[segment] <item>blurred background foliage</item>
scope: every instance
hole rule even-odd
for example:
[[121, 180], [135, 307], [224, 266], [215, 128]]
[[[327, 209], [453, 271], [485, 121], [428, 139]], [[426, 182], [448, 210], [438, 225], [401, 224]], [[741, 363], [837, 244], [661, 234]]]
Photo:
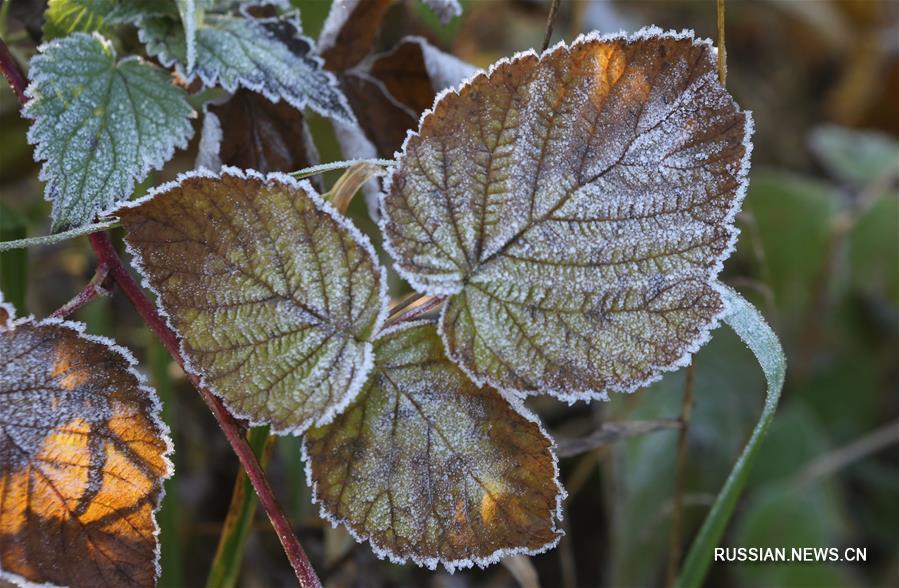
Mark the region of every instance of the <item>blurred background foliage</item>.
[[[899, 586], [899, 192], [897, 188], [899, 117], [899, 3], [894, 0], [732, 0], [727, 3], [728, 87], [742, 106], [755, 112], [756, 128], [750, 191], [738, 221], [742, 233], [737, 252], [726, 264], [724, 279], [755, 301], [784, 341], [789, 367], [782, 405], [723, 543], [728, 546], [854, 546], [868, 548], [865, 564], [714, 563], [708, 586]], [[613, 443], [561, 461], [561, 476], [570, 493], [565, 505], [567, 534], [557, 549], [532, 559], [544, 587], [664, 586], [671, 551], [685, 550], [749, 434], [763, 403], [764, 382], [754, 359], [731, 332], [723, 327], [695, 357], [681, 510], [674, 505], [678, 430], [665, 429]], [[169, 481], [162, 517], [162, 586], [204, 586], [230, 499], [237, 463], [201, 400], [120, 295], [93, 302], [75, 315], [93, 333], [108, 335], [135, 351], [162, 397], [175, 442], [177, 475]], [[449, 574], [381, 562], [341, 531], [323, 523], [310, 503], [296, 438], [277, 439], [269, 466], [270, 478], [326, 586], [513, 586], [517, 583], [506, 566]], [[479, 67], [542, 42], [549, 2], [537, 0], [463, 0], [464, 14], [445, 27], [420, 2], [402, 0], [392, 5], [377, 44], [385, 50], [406, 34], [420, 34], [438, 46]], [[92, 275], [94, 261], [85, 237], [61, 244], [0, 254], [0, 287], [22, 314], [47, 315], [77, 292]], [[49, 211], [13, 93], [0, 83], [0, 241], [49, 233]], [[583, 31], [613, 32], [653, 24], [715, 38], [714, 0], [562, 0], [553, 40], [570, 40]], [[607, 422], [680, 418], [687, 371], [682, 369], [641, 392], [604, 403], [565, 405], [543, 398], [531, 403], [558, 437], [584, 436]], [[267, 520], [258, 513], [249, 537], [239, 582], [243, 586], [290, 586], [293, 577]], [[40, 29], [41, 1], [6, 1], [6, 38], [23, 64]], [[322, 161], [343, 159], [328, 121], [306, 112]], [[328, 0], [298, 0], [306, 33], [316, 37], [329, 10]], [[144, 183], [143, 190], [194, 166], [197, 137], [189, 149]], [[376, 234], [360, 196], [349, 211], [362, 230]], [[677, 509], [684, 523], [672, 539], [672, 515]], [[339, 173], [324, 177], [329, 186]]]

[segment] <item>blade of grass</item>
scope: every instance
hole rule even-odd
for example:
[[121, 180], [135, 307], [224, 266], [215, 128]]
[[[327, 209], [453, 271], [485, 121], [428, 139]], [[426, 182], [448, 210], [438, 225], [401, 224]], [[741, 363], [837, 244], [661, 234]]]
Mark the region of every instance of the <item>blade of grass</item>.
[[[243, 469], [239, 469], [235, 483], [231, 501], [217, 549], [206, 584], [207, 588], [233, 588], [237, 583], [243, 558], [244, 546], [256, 512], [258, 500], [252, 486]], [[262, 468], [266, 468], [274, 438], [269, 436], [267, 427], [258, 427], [250, 430], [247, 434], [248, 441]]]
[[757, 309], [733, 289], [723, 286], [723, 297], [728, 309], [724, 320], [745, 343], [756, 357], [767, 381], [767, 393], [760, 418], [696, 537], [693, 542], [675, 586], [687, 588], [700, 587], [710, 565], [714, 550], [723, 535], [739, 497], [746, 484], [751, 467], [774, 416], [785, 378], [786, 360], [778, 338]]

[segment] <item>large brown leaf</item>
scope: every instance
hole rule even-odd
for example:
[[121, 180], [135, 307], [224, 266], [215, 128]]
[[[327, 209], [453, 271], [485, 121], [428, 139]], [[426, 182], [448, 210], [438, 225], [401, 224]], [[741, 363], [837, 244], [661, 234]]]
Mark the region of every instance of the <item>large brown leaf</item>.
[[440, 323], [449, 356], [478, 381], [522, 393], [550, 393], [567, 400], [606, 397], [607, 391], [631, 391], [685, 361], [705, 340], [724, 308], [715, 279], [737, 236], [733, 221], [746, 188], [751, 121], [718, 82], [712, 45], [685, 35], [646, 29], [631, 37], [583, 37], [570, 46], [562, 44], [540, 56], [530, 52], [503, 61], [438, 102], [406, 143], [383, 203], [385, 242], [401, 274], [423, 293], [449, 296]]

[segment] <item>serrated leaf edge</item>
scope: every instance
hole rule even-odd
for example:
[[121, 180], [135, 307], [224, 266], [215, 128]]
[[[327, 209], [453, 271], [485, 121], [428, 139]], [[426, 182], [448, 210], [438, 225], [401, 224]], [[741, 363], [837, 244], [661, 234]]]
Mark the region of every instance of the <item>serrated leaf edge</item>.
[[[552, 460], [554, 473], [553, 481], [557, 488], [556, 506], [552, 514], [552, 530], [556, 535], [555, 539], [535, 549], [522, 547], [514, 548], [501, 548], [484, 557], [458, 560], [445, 560], [438, 558], [421, 558], [414, 556], [401, 556], [354, 530], [347, 519], [335, 516], [326, 510], [325, 504], [318, 496], [317, 484], [312, 476], [311, 461], [307, 447], [307, 441], [304, 436], [301, 445], [301, 458], [304, 464], [305, 480], [310, 489], [312, 502], [319, 505], [319, 516], [333, 526], [342, 525], [359, 544], [368, 542], [374, 554], [380, 559], [401, 565], [411, 561], [421, 567], [436, 570], [439, 563], [451, 574], [460, 569], [472, 568], [476, 565], [482, 569], [498, 562], [508, 556], [518, 554], [533, 556], [544, 553], [556, 547], [565, 533], [560, 527], [563, 516], [563, 503], [568, 495], [561, 483], [555, 440], [547, 431], [538, 416], [526, 408], [521, 397], [509, 395], [500, 390], [493, 388], [516, 413], [537, 425], [541, 434], [550, 441], [548, 451]], [[380, 331], [372, 342], [395, 333], [433, 323], [427, 319], [396, 324]]]
[[[146, 377], [138, 368], [139, 363], [129, 349], [116, 343], [113, 339], [97, 335], [85, 334], [86, 324], [57, 318], [47, 318], [37, 321], [33, 315], [15, 319], [14, 309], [9, 303], [4, 303], [2, 292], [0, 292], [0, 305], [9, 310], [9, 319], [6, 325], [0, 325], [0, 333], [7, 331], [14, 331], [17, 327], [25, 325], [62, 327], [75, 332], [80, 339], [105, 346], [122, 357], [126, 363], [128, 373], [135, 377], [139, 390], [150, 400], [151, 410], [149, 416], [151, 422], [158, 430], [166, 448], [161, 456], [166, 469], [165, 474], [158, 481], [160, 492], [151, 514], [155, 537], [154, 560], [155, 576], [157, 580], [161, 577], [161, 544], [159, 539], [160, 529], [157, 517], [166, 494], [164, 482], [174, 476], [174, 464], [171, 457], [174, 453], [174, 446], [171, 436], [171, 430], [161, 417], [162, 404], [155, 390], [149, 383]], [[35, 583], [21, 576], [4, 570], [0, 566], [0, 578], [26, 588], [65, 588], [52, 583]]]
[[[668, 364], [654, 367], [655, 374], [630, 386], [610, 386], [605, 390], [589, 390], [573, 393], [550, 389], [531, 391], [503, 387], [500, 383], [474, 375], [456, 355], [452, 354], [443, 326], [448, 301], [443, 303], [437, 325], [447, 356], [478, 386], [489, 385], [507, 395], [523, 398], [539, 394], [548, 394], [571, 405], [578, 401], [609, 401], [609, 393], [632, 393], [662, 378], [664, 374], [689, 365], [692, 355], [706, 343], [729, 310], [723, 295], [724, 287], [715, 280], [723, 267], [723, 263], [734, 251], [740, 231], [734, 222], [748, 191], [754, 121], [751, 111], [741, 109], [729, 92], [728, 97], [738, 113], [745, 114], [743, 142], [744, 152], [736, 177], [738, 185], [732, 205], [722, 223], [730, 234], [727, 245], [706, 273], [708, 285], [719, 294], [723, 307], [699, 332], [696, 338], [680, 357]], [[691, 40], [693, 46], [709, 47], [711, 57], [717, 56], [717, 49], [709, 38], [697, 38], [693, 29], [664, 30], [656, 26], [647, 26], [631, 34], [622, 31], [606, 34], [595, 32], [580, 34], [571, 44], [561, 41], [539, 54], [532, 48], [501, 59], [494, 63], [485, 71], [479, 71], [456, 86], [448, 88], [438, 93], [431, 108], [422, 113], [417, 131], [409, 130], [400, 150], [393, 155], [398, 163], [405, 155], [410, 141], [420, 135], [420, 130], [442, 100], [451, 94], [459, 96], [461, 91], [483, 76], [489, 78], [501, 67], [534, 57], [541, 61], [555, 52], [594, 42], [632, 42], [651, 39]], [[393, 246], [387, 232], [386, 199], [390, 192], [394, 175], [399, 165], [390, 168], [384, 178], [379, 200], [379, 228], [383, 237], [382, 245], [393, 261], [393, 269], [417, 291], [429, 295], [450, 297], [463, 291], [461, 286], [435, 286], [434, 282], [453, 280], [448, 276], [433, 276], [429, 285], [422, 282], [397, 262], [402, 258]]]
[[[245, 170], [230, 166], [223, 166], [218, 173], [202, 168], [179, 174], [176, 179], [158, 186], [139, 199], [125, 203], [118, 210], [138, 207], [159, 195], [179, 187], [186, 179], [197, 178], [219, 179], [226, 175], [243, 179], [255, 179], [267, 183], [279, 182], [291, 188], [303, 190], [312, 201], [317, 210], [329, 215], [343, 228], [349, 232], [356, 243], [366, 250], [380, 274], [380, 297], [381, 307], [372, 329], [373, 334], [379, 333], [389, 313], [388, 298], [387, 272], [380, 262], [375, 249], [367, 235], [363, 233], [347, 218], [321, 197], [308, 180], [299, 180], [278, 171], [266, 174], [250, 169]], [[185, 341], [174, 324], [172, 316], [164, 306], [161, 294], [151, 283], [139, 250], [132, 246], [126, 233], [124, 240], [128, 252], [132, 257], [131, 264], [141, 277], [141, 284], [155, 295], [157, 309], [179, 341], [179, 350], [184, 363], [184, 370], [198, 378], [201, 386], [210, 390], [223, 402], [233, 416], [247, 421], [250, 426], [270, 426], [271, 434], [299, 436], [312, 426], [322, 426], [328, 424], [354, 400], [365, 385], [374, 365], [373, 339], [365, 342], [363, 364], [342, 398], [317, 418], [310, 418], [293, 427], [277, 429], [269, 422], [236, 410], [220, 392], [206, 380], [202, 370], [193, 365], [186, 351]]]
[[[37, 85], [49, 80], [51, 76], [35, 75], [35, 60], [41, 60], [45, 52], [76, 36], [88, 36], [96, 38], [111, 52], [114, 70], [132, 60], [154, 68], [158, 66], [136, 55], [131, 55], [119, 60], [114, 47], [110, 41], [98, 32], [90, 33], [76, 32], [64, 37], [58, 38], [38, 46], [37, 52], [30, 62], [29, 83], [25, 90], [28, 101], [21, 109], [21, 116], [35, 122], [40, 117], [32, 116], [30, 111], [36, 97]], [[152, 170], [160, 170], [174, 155], [176, 149], [186, 149], [194, 132], [192, 125], [187, 125], [186, 133], [174, 136], [174, 141], [155, 157], [142, 153], [139, 170], [129, 175], [128, 183], [123, 195], [113, 196], [112, 203], [103, 207], [95, 213], [95, 216], [103, 216], [129, 198], [139, 178], [143, 179]], [[35, 146], [33, 157], [35, 162], [43, 162], [37, 178], [43, 182], [50, 182], [48, 160], [42, 143], [34, 135], [35, 124], [31, 124], [27, 132], [26, 137], [28, 143]], [[53, 205], [54, 201], [51, 194], [44, 190], [44, 199]], [[188, 118], [193, 119], [197, 117], [196, 111], [192, 109]], [[55, 210], [51, 215], [55, 223], [56, 215]]]
[[[142, 26], [138, 26], [138, 40], [149, 50], [152, 45], [160, 49], [153, 49], [153, 55], [164, 67], [173, 69], [189, 84], [199, 77], [204, 88], [219, 86], [234, 95], [239, 86], [263, 95], [274, 104], [282, 100], [299, 110], [309, 107], [327, 118], [332, 118], [333, 113], [322, 111], [310, 101], [297, 101], [267, 91], [264, 84], [253, 84], [240, 75], [234, 84], [225, 84], [218, 73], [207, 76], [197, 69], [189, 73], [177, 58], [169, 54], [162, 43], [152, 43]], [[297, 27], [297, 34], [310, 45], [310, 53], [304, 56], [314, 61], [328, 81], [328, 86], [334, 90], [340, 104], [351, 117], [335, 116], [334, 119], [350, 123], [356, 123], [355, 115], [334, 74], [325, 69], [323, 60], [317, 51], [317, 45], [315, 41], [302, 33], [302, 29], [298, 17], [292, 20]], [[254, 18], [244, 13], [247, 7], [243, 7], [241, 16], [237, 17], [256, 22], [279, 21], [280, 17]]]

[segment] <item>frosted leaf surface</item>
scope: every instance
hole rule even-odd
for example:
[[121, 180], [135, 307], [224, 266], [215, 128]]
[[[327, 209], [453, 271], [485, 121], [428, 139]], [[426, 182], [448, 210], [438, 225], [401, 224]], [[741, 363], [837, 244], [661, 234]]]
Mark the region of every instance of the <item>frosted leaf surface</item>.
[[28, 585], [49, 583], [77, 587], [153, 586], [158, 575], [158, 548], [155, 515], [163, 494], [162, 481], [170, 475], [168, 428], [159, 420], [160, 405], [135, 368], [131, 355], [108, 340], [81, 335], [82, 324], [27, 319], [8, 323], [0, 320], [0, 456], [0, 579]]
[[158, 302], [180, 338], [189, 366], [237, 415], [248, 418], [253, 424], [271, 424], [275, 431], [298, 433], [314, 423], [325, 423], [355, 397], [371, 368], [372, 344], [368, 341], [382, 323], [386, 309], [386, 280], [369, 241], [317, 194], [307, 182], [298, 183], [283, 174], [265, 176], [224, 167], [221, 177], [207, 173], [182, 176], [179, 182], [162, 186], [148, 197], [116, 212], [128, 232], [125, 240], [148, 284], [158, 295]]
[[315, 53], [313, 41], [301, 33], [298, 20], [290, 16], [255, 18], [247, 13], [225, 14], [206, 12], [201, 26], [196, 28], [196, 68], [189, 68], [184, 26], [176, 20], [163, 18], [143, 19], [139, 33], [149, 54], [155, 56], [168, 67], [174, 65], [179, 73], [189, 81], [198, 76], [205, 86], [220, 85], [231, 93], [242, 87], [261, 93], [272, 101], [284, 100], [300, 111], [307, 106], [324, 116], [352, 123], [354, 117], [332, 74], [322, 69], [322, 59]]
[[498, 63], [487, 75], [477, 75], [457, 91], [444, 94], [405, 145], [382, 206], [385, 239], [401, 273], [422, 293], [450, 295], [439, 323], [449, 356], [477, 381], [524, 393], [546, 392], [567, 400], [606, 397], [607, 391], [630, 391], [683, 362], [702, 344], [724, 308], [713, 282], [737, 235], [732, 221], [745, 192], [751, 122], [717, 81], [713, 47], [688, 35], [645, 29], [630, 37], [582, 37], [569, 47], [561, 43], [540, 57], [531, 52]]
[[136, 179], [141, 181], [152, 168], [158, 169], [173, 155], [175, 147], [184, 148], [193, 131], [190, 120], [194, 115], [183, 90], [173, 84], [167, 72], [136, 57], [128, 57], [118, 62], [111, 44], [97, 34], [77, 33], [42, 46], [41, 52], [31, 60], [27, 93], [30, 99], [22, 113], [34, 121], [28, 132], [28, 141], [35, 145], [35, 159], [45, 161], [39, 177], [46, 182], [45, 197], [51, 202], [54, 231], [90, 222], [97, 213], [130, 196]]
[[396, 330], [387, 330], [376, 342], [374, 372], [355, 402], [331, 424], [306, 432], [304, 450], [314, 500], [321, 503], [323, 517], [345, 524], [357, 538], [370, 540], [375, 553], [399, 563], [409, 559], [432, 568], [441, 562], [449, 569], [494, 563], [507, 554], [540, 552], [555, 545], [561, 533], [556, 528], [562, 491], [556, 479], [555, 459], [550, 441], [535, 421], [492, 389], [475, 385], [446, 357], [434, 324], [414, 323]]

